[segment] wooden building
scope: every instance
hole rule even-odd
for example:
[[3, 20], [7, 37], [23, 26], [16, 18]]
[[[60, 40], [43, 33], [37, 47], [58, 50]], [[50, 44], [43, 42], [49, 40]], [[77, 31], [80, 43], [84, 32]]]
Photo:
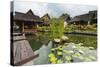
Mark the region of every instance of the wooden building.
[[67, 16], [64, 22], [64, 26], [65, 28], [68, 24], [69, 19], [70, 21], [70, 16]]
[[89, 25], [93, 24], [97, 24], [97, 11], [96, 10], [94, 11], [90, 11], [86, 14], [79, 15], [74, 17], [70, 20], [68, 22], [69, 24], [73, 24], [80, 25], [78, 24], [83, 25], [87, 25], [91, 24]]
[[43, 24], [44, 26], [48, 26], [50, 23], [49, 24], [50, 17], [48, 13], [43, 16], [41, 18], [44, 23]]
[[32, 11], [33, 10], [29, 10], [27, 13], [15, 12], [14, 19], [14, 21], [13, 26], [15, 23], [18, 27], [19, 25], [19, 29], [21, 33], [30, 32], [36, 32], [37, 30], [36, 29], [39, 25], [43, 24], [43, 22], [39, 16], [35, 15]]

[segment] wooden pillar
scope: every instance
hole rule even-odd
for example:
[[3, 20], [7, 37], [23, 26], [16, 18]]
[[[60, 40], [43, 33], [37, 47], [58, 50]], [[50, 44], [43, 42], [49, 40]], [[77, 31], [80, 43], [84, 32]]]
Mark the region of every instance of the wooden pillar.
[[22, 34], [24, 31], [24, 22], [22, 22]]
[[75, 22], [74, 23], [75, 25]]
[[38, 28], [39, 26], [37, 23], [36, 27]]
[[64, 23], [64, 29], [67, 25], [67, 22], [65, 20]]
[[88, 25], [90, 25], [90, 19], [88, 22]]

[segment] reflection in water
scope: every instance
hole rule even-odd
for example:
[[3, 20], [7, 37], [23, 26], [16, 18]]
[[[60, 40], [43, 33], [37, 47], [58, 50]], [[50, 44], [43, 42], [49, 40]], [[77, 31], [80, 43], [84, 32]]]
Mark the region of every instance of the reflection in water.
[[29, 41], [30, 44], [33, 50], [34, 51], [35, 51], [42, 47], [43, 44], [47, 45], [50, 40], [52, 39], [50, 35], [50, 33], [46, 33], [40, 32], [38, 33], [37, 33], [34, 35], [30, 35], [26, 36], [28, 41]]
[[67, 34], [66, 36], [70, 37], [69, 38], [69, 42], [78, 43], [76, 44], [81, 43], [83, 43], [83, 46], [92, 47], [94, 47], [96, 50], [97, 46], [97, 36], [93, 36], [89, 35], [91, 36], [87, 35], [81, 35], [77, 34], [79, 35], [75, 34]]
[[42, 46], [39, 50], [35, 51], [35, 54], [39, 54], [39, 57], [33, 60], [33, 61], [35, 65], [40, 64], [48, 64], [49, 62], [48, 54], [50, 53], [50, 48], [52, 48], [52, 43], [51, 40], [47, 46], [45, 44], [43, 45]]

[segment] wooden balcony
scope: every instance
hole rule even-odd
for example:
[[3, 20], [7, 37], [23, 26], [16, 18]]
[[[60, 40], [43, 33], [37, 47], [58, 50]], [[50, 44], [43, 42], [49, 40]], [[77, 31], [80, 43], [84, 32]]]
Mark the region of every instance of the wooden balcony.
[[37, 31], [37, 29], [24, 29], [24, 31], [22, 32], [27, 33], [36, 33]]

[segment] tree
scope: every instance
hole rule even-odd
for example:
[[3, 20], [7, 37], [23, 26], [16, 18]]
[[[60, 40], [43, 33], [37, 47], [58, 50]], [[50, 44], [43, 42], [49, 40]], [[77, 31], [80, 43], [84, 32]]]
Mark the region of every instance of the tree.
[[66, 13], [64, 13], [58, 18], [65, 20], [70, 20], [70, 15]]

